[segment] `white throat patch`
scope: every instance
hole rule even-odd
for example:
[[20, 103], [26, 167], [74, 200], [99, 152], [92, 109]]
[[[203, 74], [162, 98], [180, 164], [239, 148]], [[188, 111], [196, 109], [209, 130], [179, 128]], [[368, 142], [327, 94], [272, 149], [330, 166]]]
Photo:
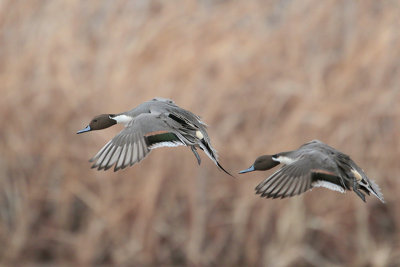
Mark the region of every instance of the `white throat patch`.
[[126, 125], [128, 123], [134, 118], [126, 115], [119, 115], [117, 116], [111, 118], [111, 117], [109, 118], [113, 119], [117, 121], [117, 123], [121, 123]]
[[274, 160], [286, 165], [288, 165], [297, 160], [295, 160], [291, 158], [283, 156], [280, 156], [276, 158], [271, 158]]

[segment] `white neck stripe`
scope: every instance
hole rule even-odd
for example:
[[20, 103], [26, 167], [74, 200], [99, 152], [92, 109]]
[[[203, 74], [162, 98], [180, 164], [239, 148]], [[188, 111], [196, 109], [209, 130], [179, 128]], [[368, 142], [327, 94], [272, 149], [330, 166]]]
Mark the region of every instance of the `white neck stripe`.
[[134, 118], [126, 115], [116, 115], [118, 116], [111, 117], [109, 118], [116, 120], [118, 124], [119, 123], [126, 124], [130, 122], [130, 121]]
[[283, 156], [280, 156], [276, 158], [271, 158], [274, 160], [286, 165], [288, 165], [297, 160], [295, 160], [291, 158]]

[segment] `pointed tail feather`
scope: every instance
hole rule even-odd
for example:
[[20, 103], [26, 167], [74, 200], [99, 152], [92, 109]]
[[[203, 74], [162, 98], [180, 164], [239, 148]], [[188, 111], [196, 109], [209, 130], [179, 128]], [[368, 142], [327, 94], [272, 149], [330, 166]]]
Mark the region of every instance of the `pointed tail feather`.
[[206, 154], [218, 167], [220, 169], [230, 176], [235, 178], [235, 176], [234, 176], [222, 167], [222, 166], [218, 161], [218, 157], [215, 150], [213, 150], [207, 142], [206, 142], [203, 138], [199, 144], [200, 147]]
[[383, 203], [385, 203], [383, 195], [380, 190], [379, 186], [372, 180], [367, 181], [369, 182], [368, 187], [367, 187], [370, 192], [374, 195]]
[[227, 174], [234, 178], [237, 178], [234, 176], [222, 167], [218, 161], [215, 161], [218, 167]]

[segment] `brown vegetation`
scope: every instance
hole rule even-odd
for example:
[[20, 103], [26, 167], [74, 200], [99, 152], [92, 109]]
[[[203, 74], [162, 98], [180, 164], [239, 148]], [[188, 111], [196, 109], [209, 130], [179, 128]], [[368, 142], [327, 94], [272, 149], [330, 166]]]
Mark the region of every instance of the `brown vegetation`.
[[[0, 2], [0, 197], [0, 266], [110, 266], [184, 266], [400, 266], [400, 178], [400, 33], [398, 1], [316, 1], [122, 1], [27, 1], [5, 0]], [[156, 149], [142, 163], [119, 172], [91, 170], [88, 161], [121, 127], [77, 136], [75, 132], [86, 125], [92, 115], [125, 111], [155, 96], [173, 98], [177, 104], [198, 114], [210, 125], [209, 133], [225, 167], [233, 172], [247, 168], [258, 155], [293, 149], [311, 139], [319, 139], [349, 154], [382, 189], [387, 203], [382, 204], [372, 196], [364, 204], [352, 191], [343, 195], [324, 189], [316, 189], [301, 196], [283, 200], [262, 199], [254, 194], [254, 187], [272, 172], [260, 172], [231, 178], [222, 172], [202, 153], [203, 164], [199, 167], [190, 150], [184, 147]]]

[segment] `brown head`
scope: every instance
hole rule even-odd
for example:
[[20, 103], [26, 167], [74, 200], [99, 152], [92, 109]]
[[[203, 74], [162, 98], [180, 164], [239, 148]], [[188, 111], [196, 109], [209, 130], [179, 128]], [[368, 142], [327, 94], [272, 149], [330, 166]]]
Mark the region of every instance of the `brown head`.
[[262, 171], [270, 169], [278, 165], [280, 162], [273, 159], [274, 157], [275, 159], [277, 155], [264, 155], [259, 157], [255, 160], [254, 164], [247, 169], [240, 171], [239, 174], [255, 171]]
[[116, 115], [112, 114], [102, 114], [93, 118], [87, 127], [77, 132], [77, 134], [78, 134], [91, 131], [94, 130], [98, 130], [107, 128], [117, 123], [118, 122], [114, 119], [112, 118]]

